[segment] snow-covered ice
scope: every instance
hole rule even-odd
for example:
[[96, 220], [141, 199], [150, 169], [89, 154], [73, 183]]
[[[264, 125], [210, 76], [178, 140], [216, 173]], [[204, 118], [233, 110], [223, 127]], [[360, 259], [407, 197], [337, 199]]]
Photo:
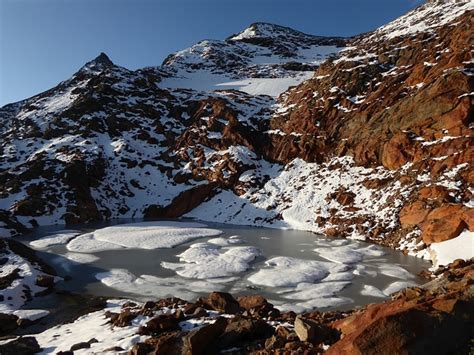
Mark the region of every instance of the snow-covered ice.
[[91, 233], [84, 234], [77, 237], [67, 244], [67, 249], [72, 252], [91, 253], [100, 251], [127, 248], [156, 249], [159, 248], [171, 248], [189, 241], [195, 239], [203, 237], [216, 236], [222, 233], [220, 230], [205, 228], [207, 226], [199, 223], [179, 222], [157, 221], [155, 222], [146, 222], [127, 224], [123, 224], [99, 229]]
[[361, 292], [362, 295], [367, 296], [384, 298], [388, 296], [387, 295], [379, 289], [377, 287], [370, 285], [364, 285], [363, 289]]
[[260, 250], [251, 246], [246, 246], [228, 247], [220, 248], [217, 244], [199, 243], [193, 245], [179, 256], [182, 263], [176, 263], [162, 262], [161, 265], [165, 268], [175, 270], [177, 274], [185, 278], [198, 279], [208, 279], [226, 277], [246, 271], [250, 267], [250, 263], [261, 254]]
[[417, 285], [415, 282], [411, 281], [395, 281], [386, 287], [383, 291], [384, 294], [387, 295], [391, 295], [391, 294], [399, 291], [405, 288], [412, 287]]
[[312, 283], [320, 280], [326, 277], [332, 272], [345, 271], [346, 267], [339, 265], [335, 265], [331, 263], [280, 256], [269, 259], [265, 263], [268, 268], [262, 268], [254, 274], [248, 277], [248, 281], [258, 285], [270, 287], [281, 287], [296, 286], [301, 283]]
[[402, 267], [397, 265], [385, 264], [380, 264], [379, 268], [379, 272], [382, 274], [392, 277], [400, 279], [414, 278], [414, 275], [412, 274]]
[[328, 260], [339, 263], [347, 263], [352, 264], [360, 262], [363, 258], [363, 254], [358, 251], [350, 246], [338, 246], [340, 247], [330, 248], [325, 247], [323, 248], [318, 248], [314, 249], [320, 256]]
[[67, 259], [80, 264], [88, 263], [92, 263], [100, 259], [99, 258], [99, 257], [95, 255], [82, 253], [73, 253], [69, 252], [63, 255], [67, 258]]
[[65, 244], [67, 243], [76, 236], [80, 234], [81, 232], [74, 230], [64, 230], [52, 235], [49, 235], [35, 240], [30, 242], [30, 246], [36, 249], [46, 249], [51, 246], [61, 244]]
[[[215, 282], [200, 280], [191, 280], [174, 277], [159, 277], [151, 275], [144, 275], [136, 276], [127, 270], [121, 269], [113, 269], [109, 271], [96, 274], [95, 277], [105, 285], [119, 291], [137, 295], [138, 298], [146, 300], [152, 297], [155, 299], [178, 296], [184, 299], [193, 300], [201, 293], [209, 293], [213, 291], [221, 291], [225, 286], [219, 282]], [[227, 279], [226, 281], [230, 281], [233, 279]]]

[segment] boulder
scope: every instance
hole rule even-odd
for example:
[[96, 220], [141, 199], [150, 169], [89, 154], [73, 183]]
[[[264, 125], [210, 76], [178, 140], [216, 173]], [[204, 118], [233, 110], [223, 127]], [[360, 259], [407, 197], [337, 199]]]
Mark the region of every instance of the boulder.
[[229, 319], [226, 327], [223, 333], [218, 339], [216, 344], [218, 349], [224, 349], [236, 346], [241, 346], [245, 343], [261, 339], [266, 339], [274, 334], [274, 328], [265, 321], [261, 319], [249, 318], [245, 318], [240, 316], [236, 316], [233, 318]]
[[353, 204], [355, 198], [355, 194], [353, 192], [347, 191], [341, 191], [343, 192], [339, 192], [336, 196], [336, 199], [338, 203], [344, 206], [348, 206]]
[[428, 215], [431, 210], [427, 209], [422, 201], [417, 200], [411, 204], [404, 206], [401, 210], [399, 216], [400, 223], [403, 228], [407, 228], [418, 225], [419, 223], [423, 222]]
[[308, 342], [314, 345], [323, 343], [327, 343], [334, 338], [334, 330], [311, 319], [305, 319], [300, 316], [297, 316], [294, 323], [294, 330], [300, 341], [304, 342]]
[[0, 335], [5, 335], [9, 334], [18, 328], [18, 326], [17, 322], [19, 318], [15, 315], [9, 314], [0, 313]]
[[275, 317], [279, 316], [280, 314], [279, 310], [275, 309], [273, 305], [270, 303], [263, 297], [259, 295], [249, 295], [245, 296], [240, 296], [237, 300], [241, 308], [246, 310], [249, 313], [253, 315], [257, 315], [261, 317], [266, 317], [270, 316]]
[[316, 324], [314, 324], [309, 320], [305, 320], [300, 317], [302, 316], [297, 316], [294, 323], [294, 328], [297, 335], [300, 340], [304, 342], [312, 342], [315, 340], [316, 336], [317, 329], [316, 328]]
[[37, 286], [48, 288], [52, 288], [54, 285], [54, 277], [49, 275], [40, 275], [36, 278], [36, 282], [35, 282]]
[[38, 353], [41, 349], [35, 337], [21, 337], [16, 339], [0, 345], [0, 354], [5, 355], [26, 355]]
[[399, 168], [405, 164], [409, 161], [409, 157], [407, 153], [410, 149], [410, 140], [406, 135], [402, 133], [398, 133], [393, 136], [389, 141], [385, 143], [383, 147], [381, 160], [383, 165], [390, 170], [394, 170]]
[[198, 355], [206, 353], [208, 349], [224, 331], [226, 329], [227, 321], [225, 318], [219, 316], [213, 324], [208, 324], [201, 327], [197, 329], [190, 331], [186, 336], [184, 340], [184, 353], [189, 354]]
[[194, 318], [199, 318], [208, 316], [208, 313], [205, 309], [201, 307], [197, 307], [191, 315]]
[[272, 350], [282, 348], [285, 346], [285, 339], [277, 336], [275, 335], [271, 336], [273, 337], [268, 338], [265, 342], [265, 349], [268, 350]]
[[174, 198], [168, 206], [163, 207], [155, 205], [148, 206], [143, 212], [143, 215], [145, 219], [156, 218], [177, 218], [190, 211], [200, 204], [206, 199], [212, 197], [212, 196], [217, 185], [214, 183], [209, 183], [196, 186], [190, 189], [184, 191]]
[[[341, 339], [328, 349], [327, 354], [378, 354], [382, 353], [399, 354], [434, 353], [439, 354], [462, 353], [469, 342], [470, 336], [469, 324], [472, 320], [472, 308], [474, 304], [473, 300], [461, 301], [443, 297], [433, 299], [433, 294], [422, 295], [411, 299], [401, 298], [380, 304], [369, 305], [364, 309], [346, 318], [334, 322], [332, 326], [343, 334]], [[448, 284], [444, 283], [442, 287], [452, 287]], [[465, 288], [458, 292], [467, 292]]]
[[115, 326], [120, 327], [124, 327], [129, 326], [132, 320], [136, 318], [137, 314], [131, 312], [130, 309], [123, 309], [120, 314], [116, 314], [112, 315], [111, 319], [111, 323]]
[[237, 298], [237, 300], [240, 306], [246, 310], [250, 310], [254, 308], [259, 308], [264, 307], [269, 304], [267, 300], [262, 296], [258, 295], [245, 295], [247, 296], [242, 296]]
[[444, 241], [452, 239], [456, 237], [467, 227], [466, 223], [462, 220], [455, 217], [451, 219], [446, 219], [436, 220], [425, 223], [422, 227], [422, 235], [423, 242], [427, 245]]
[[465, 207], [459, 204], [448, 204], [434, 209], [429, 213], [421, 226], [422, 232], [422, 240], [428, 245], [457, 237], [464, 229], [468, 227], [463, 218], [464, 216]]
[[221, 292], [212, 292], [207, 299], [203, 300], [204, 304], [208, 306], [212, 309], [219, 312], [224, 313], [234, 314], [240, 312], [241, 308], [239, 304], [229, 293]]
[[145, 343], [140, 343], [141, 347], [136, 350], [136, 355], [140, 354], [146, 355], [150, 354], [163, 355], [180, 355], [185, 354], [184, 349], [184, 333], [179, 331], [173, 331], [164, 333], [157, 337], [153, 337], [146, 340]]
[[141, 326], [138, 331], [139, 334], [144, 335], [154, 335], [169, 331], [180, 330], [179, 324], [179, 320], [173, 315], [160, 315], [153, 318], [147, 322], [145, 326]]
[[79, 342], [81, 343], [77, 343], [71, 346], [70, 351], [73, 352], [77, 350], [86, 349], [90, 348], [91, 346], [92, 345], [88, 342]]

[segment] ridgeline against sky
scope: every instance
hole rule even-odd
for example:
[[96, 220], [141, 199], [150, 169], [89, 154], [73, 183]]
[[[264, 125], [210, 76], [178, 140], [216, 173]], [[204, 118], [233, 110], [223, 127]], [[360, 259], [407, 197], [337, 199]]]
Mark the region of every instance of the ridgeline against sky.
[[113, 58], [116, 63], [131, 69], [159, 65], [165, 57], [171, 53], [189, 46], [204, 38], [222, 39], [254, 22], [263, 21], [288, 26], [310, 34], [338, 36], [350, 36], [371, 30], [397, 17], [420, 4], [422, 0], [330, 0], [257, 0], [224, 1], [218, 0], [161, 0], [157, 1], [89, 0], [70, 2], [51, 0], [38, 1], [34, 0], [2, 0], [0, 6], [0, 106], [26, 98], [53, 86], [73, 73], [87, 61], [103, 51]]

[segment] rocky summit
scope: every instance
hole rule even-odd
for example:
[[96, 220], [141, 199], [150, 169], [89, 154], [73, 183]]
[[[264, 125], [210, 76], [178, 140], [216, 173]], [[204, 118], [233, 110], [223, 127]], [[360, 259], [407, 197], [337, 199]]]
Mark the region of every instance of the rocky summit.
[[[449, 352], [446, 341], [459, 343], [459, 353], [466, 352], [472, 320], [472, 262], [462, 262], [474, 257], [474, 167], [474, 70], [474, 1], [430, 1], [375, 31], [349, 38], [316, 36], [268, 23], [256, 23], [224, 40], [205, 40], [168, 56], [160, 66], [132, 70], [116, 65], [104, 52], [78, 70], [72, 77], [36, 96], [0, 107], [0, 237], [1, 265], [9, 265], [8, 271], [0, 273], [0, 290], [23, 278], [31, 290], [20, 290], [24, 299], [31, 299], [31, 292], [49, 290], [58, 277], [35, 256], [9, 239], [39, 226], [58, 224], [72, 225], [123, 218], [153, 219], [187, 217], [205, 221], [309, 231], [327, 236], [360, 239], [387, 246], [432, 262], [435, 281], [421, 289], [407, 289], [385, 303], [337, 314], [283, 315], [263, 298], [235, 300], [229, 295], [214, 294], [192, 305], [182, 300], [161, 305], [115, 304], [114, 313], [94, 314], [80, 323], [84, 328], [106, 316], [115, 327], [125, 328], [135, 319], [140, 319], [139, 342], [117, 351], [169, 353], [169, 349], [181, 349], [182, 353], [203, 353], [203, 341], [215, 352], [246, 344], [248, 352], [375, 353]], [[192, 331], [179, 326], [181, 321], [200, 318], [205, 326]], [[92, 335], [75, 349], [95, 348]], [[11, 328], [16, 330], [18, 317], [7, 315]], [[432, 342], [420, 341], [430, 331]]]

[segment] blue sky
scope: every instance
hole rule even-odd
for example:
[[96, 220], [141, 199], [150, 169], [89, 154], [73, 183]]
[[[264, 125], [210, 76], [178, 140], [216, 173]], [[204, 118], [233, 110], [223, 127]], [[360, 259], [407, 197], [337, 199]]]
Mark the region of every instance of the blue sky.
[[419, 0], [206, 0], [0, 0], [0, 106], [26, 98], [50, 88], [70, 76], [85, 63], [104, 51], [117, 64], [132, 69], [160, 64], [168, 54], [187, 47], [202, 39], [222, 39], [245, 28], [253, 22], [261, 21], [275, 23], [291, 27], [310, 34], [348, 36], [371, 30], [403, 14], [423, 1]]

